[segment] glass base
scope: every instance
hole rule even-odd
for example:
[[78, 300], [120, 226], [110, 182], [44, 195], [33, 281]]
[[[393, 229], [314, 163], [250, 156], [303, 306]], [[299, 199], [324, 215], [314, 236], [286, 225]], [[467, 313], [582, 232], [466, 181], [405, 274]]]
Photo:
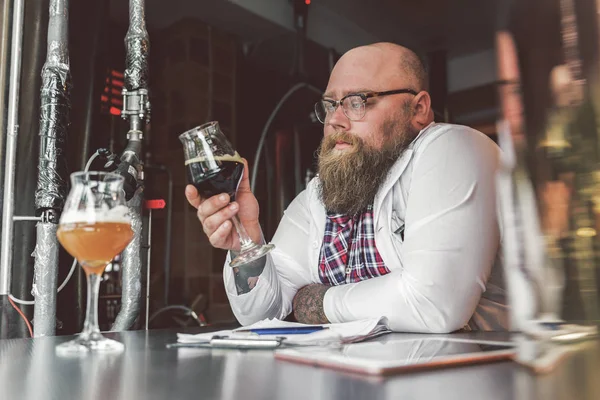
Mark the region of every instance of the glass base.
[[580, 325], [559, 320], [539, 319], [541, 320], [530, 320], [524, 328], [523, 332], [527, 337], [539, 340], [549, 340], [555, 342], [573, 342], [596, 338], [598, 335], [598, 328], [594, 325]]
[[258, 246], [257, 244], [249, 249], [243, 251], [229, 263], [230, 267], [234, 268], [243, 266], [264, 256], [274, 249], [276, 247], [272, 244]]
[[82, 333], [75, 339], [61, 344], [56, 347], [57, 352], [62, 353], [81, 353], [98, 352], [109, 353], [120, 352], [124, 350], [124, 344], [120, 342], [107, 338], [98, 332], [94, 332], [90, 334]]

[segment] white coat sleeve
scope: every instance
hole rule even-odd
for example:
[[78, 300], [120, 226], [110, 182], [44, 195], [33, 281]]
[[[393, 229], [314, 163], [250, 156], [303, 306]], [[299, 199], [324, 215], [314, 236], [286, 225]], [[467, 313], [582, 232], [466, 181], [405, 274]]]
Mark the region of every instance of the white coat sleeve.
[[226, 292], [232, 309], [235, 316], [242, 325], [249, 325], [266, 318], [273, 318], [284, 319], [292, 310], [292, 300], [298, 289], [311, 283], [310, 272], [308, 261], [308, 247], [310, 218], [307, 201], [307, 192], [303, 191], [292, 202], [285, 212], [272, 241], [275, 245], [275, 249], [267, 256], [265, 267], [259, 278], [256, 286], [249, 292], [241, 295], [237, 294], [233, 272], [229, 265], [229, 255], [225, 263], [223, 275]]
[[430, 143], [415, 162], [405, 215], [405, 239], [403, 245], [403, 267], [383, 276], [360, 282], [333, 287], [326, 292], [324, 300], [324, 311], [330, 322], [342, 322], [382, 316], [388, 317], [390, 328], [396, 331], [446, 333], [462, 328], [472, 316], [487, 282], [499, 244], [499, 230], [497, 222], [495, 192], [495, 176], [499, 155], [497, 146], [484, 135], [469, 129], [461, 129], [441, 135]]

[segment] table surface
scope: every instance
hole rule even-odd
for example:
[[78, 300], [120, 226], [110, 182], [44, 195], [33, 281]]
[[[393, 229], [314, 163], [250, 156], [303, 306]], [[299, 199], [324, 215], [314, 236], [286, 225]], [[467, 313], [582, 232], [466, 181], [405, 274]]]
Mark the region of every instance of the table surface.
[[[176, 330], [113, 332], [106, 335], [124, 343], [127, 349], [121, 354], [95, 354], [66, 358], [55, 353], [55, 345], [74, 337], [54, 337], [0, 340], [0, 398], [9, 400], [24, 399], [115, 399], [241, 399], [248, 400], [261, 399], [344, 399], [462, 399], [559, 399], [600, 400], [600, 354], [598, 343], [592, 343], [588, 351], [581, 351], [569, 356], [553, 371], [544, 375], [536, 375], [513, 362], [500, 362], [396, 375], [384, 378], [372, 378], [341, 373], [336, 371], [275, 360], [271, 351], [262, 350], [256, 351], [191, 349], [167, 349], [165, 345], [176, 341]], [[510, 340], [508, 335], [497, 333], [469, 333], [452, 336], [502, 341]], [[406, 334], [392, 334], [374, 340], [387, 340], [409, 336]]]

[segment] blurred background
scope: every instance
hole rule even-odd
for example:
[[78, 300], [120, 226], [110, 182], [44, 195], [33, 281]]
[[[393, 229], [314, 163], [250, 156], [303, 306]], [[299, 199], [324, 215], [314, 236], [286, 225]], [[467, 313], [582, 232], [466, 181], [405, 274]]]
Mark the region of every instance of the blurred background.
[[[529, 149], [527, 161], [536, 184], [562, 177], [583, 194], [580, 202], [569, 208], [571, 224], [563, 236], [565, 248], [577, 246], [577, 230], [583, 226], [595, 229], [594, 195], [598, 177], [597, 115], [591, 83], [598, 78], [598, 6], [595, 0], [571, 0], [579, 31], [575, 38], [580, 77], [571, 75], [572, 80], [585, 81], [585, 94], [566, 104], [579, 126], [560, 120], [582, 135], [571, 134], [572, 152], [551, 151], [539, 146], [549, 130], [557, 104], [550, 82], [552, 69], [568, 62], [562, 9], [564, 0], [481, 1], [395, 0], [146, 0], [146, 18], [150, 41], [150, 95], [153, 115], [144, 140], [146, 199], [167, 199], [167, 208], [152, 212], [150, 315], [170, 304], [184, 304], [210, 323], [234, 321], [221, 280], [225, 252], [211, 248], [183, 194], [186, 181], [182, 148], [177, 136], [188, 129], [216, 119], [242, 156], [255, 166], [257, 146], [268, 119], [273, 115], [259, 163], [256, 193], [262, 208], [261, 220], [267, 241], [273, 234], [284, 209], [314, 173], [314, 154], [323, 132], [312, 111], [319, 94], [296, 85], [304, 82], [324, 91], [331, 67], [344, 52], [357, 46], [385, 40], [415, 49], [428, 62], [432, 98], [438, 121], [469, 125], [497, 140], [496, 122], [502, 118], [501, 83], [496, 35], [500, 31], [510, 32], [516, 44], [522, 84], [517, 89], [522, 96], [523, 129]], [[99, 147], [119, 153], [126, 144], [127, 123], [120, 118], [125, 57], [124, 39], [128, 24], [128, 2], [123, 0], [82, 0], [70, 2], [70, 52], [73, 83], [67, 160], [69, 172], [79, 170]], [[17, 178], [15, 215], [33, 215], [37, 168], [30, 155], [38, 153], [40, 71], [45, 58], [49, 0], [26, 1]], [[566, 261], [564, 317], [576, 320], [597, 320], [598, 248], [595, 234], [586, 236], [585, 256]], [[22, 299], [31, 299], [35, 234], [34, 223], [16, 223], [12, 294]], [[85, 283], [80, 268], [58, 297], [57, 335], [79, 332], [85, 308]], [[115, 262], [107, 271], [100, 298], [101, 329], [109, 329], [120, 307], [119, 264]], [[175, 310], [156, 315], [150, 327], [195, 325], [192, 318]], [[72, 264], [69, 256], [62, 254], [58, 282], [62, 282]], [[102, 169], [103, 161], [98, 159], [91, 169]], [[31, 317], [33, 307], [23, 306], [23, 311]], [[143, 327], [143, 318], [138, 318], [135, 328]]]

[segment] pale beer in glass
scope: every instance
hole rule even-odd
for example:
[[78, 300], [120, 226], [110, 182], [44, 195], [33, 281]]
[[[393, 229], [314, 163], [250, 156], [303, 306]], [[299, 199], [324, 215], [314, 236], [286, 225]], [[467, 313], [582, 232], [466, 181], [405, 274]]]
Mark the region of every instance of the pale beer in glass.
[[120, 351], [124, 349], [123, 343], [104, 337], [100, 332], [98, 325], [98, 302], [99, 286], [103, 271], [113, 258], [124, 250], [133, 237], [129, 209], [125, 203], [125, 195], [123, 189], [123, 177], [108, 172], [78, 172], [71, 175], [72, 187], [66, 201], [59, 223], [57, 234], [58, 239], [62, 245], [72, 256], [76, 258], [86, 273], [88, 288], [86, 314], [83, 331], [74, 340], [60, 344], [56, 349], [60, 352]]

